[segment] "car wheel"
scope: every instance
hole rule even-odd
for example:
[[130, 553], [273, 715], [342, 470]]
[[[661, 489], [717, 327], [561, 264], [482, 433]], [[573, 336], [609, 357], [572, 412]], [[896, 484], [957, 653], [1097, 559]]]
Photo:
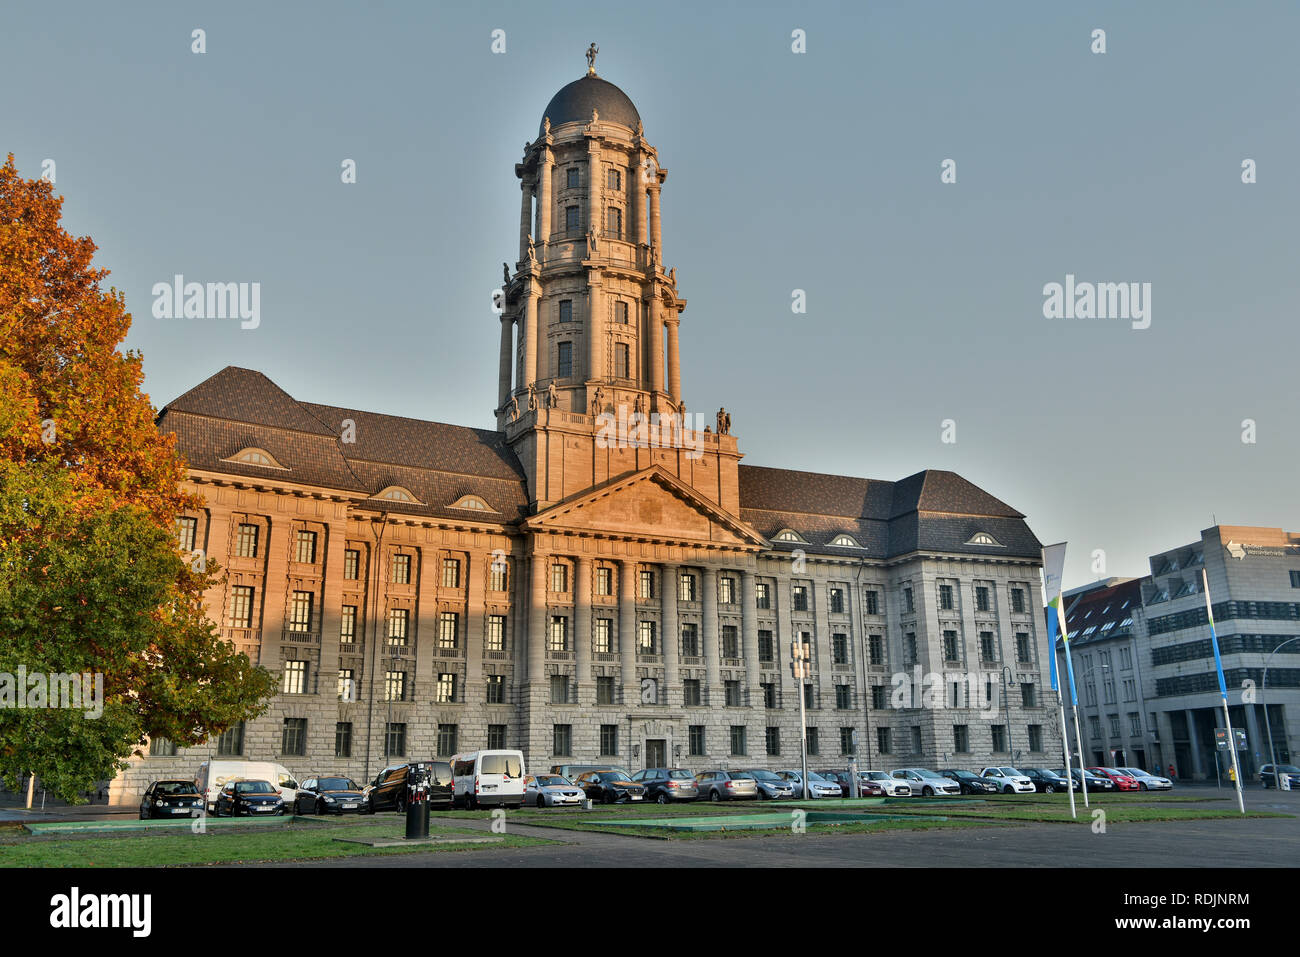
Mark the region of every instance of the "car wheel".
[[1055, 793], [1055, 787], [1051, 784], [1047, 784], [1044, 788], [1044, 793], [1049, 793], [1047, 794]]
[[712, 790], [710, 793], [710, 802], [720, 802], [721, 798], [720, 793], [716, 790]]
[[406, 803], [404, 798], [398, 798], [395, 802], [395, 809], [398, 814], [404, 813], [406, 809]]
[[665, 792], [661, 791], [658, 795], [656, 800], [658, 804], [662, 805], [666, 805], [668, 802], [668, 798]]
[[313, 812], [315, 815], [322, 816], [325, 814], [325, 809], [322, 801], [316, 800]]
[[934, 793], [933, 789], [928, 785], [923, 787], [922, 791], [922, 795], [926, 797], [932, 797]]
[[1003, 794], [1011, 794], [1015, 793], [1013, 788], [1009, 785], [1003, 789]]

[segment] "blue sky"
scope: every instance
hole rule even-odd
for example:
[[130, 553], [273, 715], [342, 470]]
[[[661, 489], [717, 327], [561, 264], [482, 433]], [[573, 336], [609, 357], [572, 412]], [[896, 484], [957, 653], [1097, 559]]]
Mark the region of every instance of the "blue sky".
[[[212, 4], [7, 3], [0, 66], [11, 94], [0, 101], [0, 147], [31, 177], [53, 158], [68, 229], [93, 237], [136, 319], [126, 344], [143, 352], [150, 397], [160, 406], [229, 363], [259, 369], [301, 399], [488, 428], [496, 398], [498, 323], [489, 296], [517, 252], [519, 189], [512, 170], [553, 92], [584, 72], [586, 44], [599, 43], [598, 72], [631, 96], [669, 174], [663, 197], [664, 255], [689, 303], [681, 324], [683, 393], [692, 411], [727, 406], [748, 463], [896, 479], [927, 467], [954, 469], [1024, 512], [1041, 540], [1071, 542], [1066, 587], [1092, 579], [1091, 551], [1105, 549], [1107, 575], [1143, 574], [1147, 555], [1191, 541], [1211, 522], [1297, 527], [1293, 473], [1300, 433], [1294, 410], [1300, 63], [1293, 51], [1300, 13], [1296, 4], [752, 3]], [[194, 281], [261, 282], [261, 325], [153, 319], [151, 287], [179, 273]], [[1044, 319], [1042, 287], [1071, 273], [1081, 281], [1152, 283], [1152, 325], [1144, 331], [1118, 320]], [[357, 160], [357, 184], [339, 182], [344, 158]], [[1241, 184], [1242, 159], [1257, 161], [1258, 183]], [[790, 312], [793, 289], [807, 290], [807, 314]], [[956, 160], [957, 183], [940, 183], [940, 163]], [[807, 31], [807, 53], [790, 52], [793, 29]], [[191, 53], [193, 29], [206, 30], [207, 53]], [[506, 54], [491, 53], [492, 30], [506, 30]], [[1106, 30], [1106, 54], [1090, 52], [1095, 28]], [[956, 443], [941, 442], [942, 420], [956, 420]], [[1256, 420], [1257, 443], [1240, 441], [1245, 418]]]

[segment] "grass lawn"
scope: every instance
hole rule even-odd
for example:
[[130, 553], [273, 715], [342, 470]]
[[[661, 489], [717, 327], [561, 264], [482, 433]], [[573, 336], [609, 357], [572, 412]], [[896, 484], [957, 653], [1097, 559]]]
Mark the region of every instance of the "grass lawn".
[[[604, 826], [590, 819], [577, 818], [557, 819], [539, 825], [560, 829], [622, 835], [664, 840], [707, 840], [764, 837], [783, 837], [802, 836], [790, 828], [696, 831], [673, 831], [649, 827], [621, 826]], [[805, 834], [859, 834], [898, 830], [918, 830], [979, 828], [1013, 826], [1011, 822], [978, 819], [938, 821], [919, 819], [912, 821], [884, 820], [828, 824], [807, 824]], [[682, 815], [659, 815], [663, 817]]]
[[[555, 842], [507, 834], [500, 843], [382, 848], [339, 842], [334, 838], [402, 838], [405, 820], [394, 816], [391, 820], [377, 822], [368, 818], [356, 823], [294, 822], [281, 829], [211, 830], [204, 834], [180, 833], [132, 833], [119, 836], [89, 835], [74, 837], [19, 836], [11, 830], [0, 831], [0, 867], [138, 867], [265, 862], [411, 853], [445, 853], [551, 844]], [[483, 836], [488, 832], [430, 824], [430, 836]]]

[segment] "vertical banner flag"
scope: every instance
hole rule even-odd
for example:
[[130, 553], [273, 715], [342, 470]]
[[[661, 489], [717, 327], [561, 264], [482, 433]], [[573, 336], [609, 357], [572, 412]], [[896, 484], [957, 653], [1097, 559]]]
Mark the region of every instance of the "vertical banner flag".
[[1066, 542], [1044, 547], [1043, 554], [1045, 592], [1048, 608], [1048, 626], [1050, 657], [1050, 677], [1052, 690], [1059, 690], [1059, 678], [1056, 657], [1056, 634], [1059, 627], [1064, 648], [1069, 679], [1072, 705], [1077, 705], [1077, 701], [1068, 645], [1068, 632], [1064, 618], [1062, 604], [1062, 588]]

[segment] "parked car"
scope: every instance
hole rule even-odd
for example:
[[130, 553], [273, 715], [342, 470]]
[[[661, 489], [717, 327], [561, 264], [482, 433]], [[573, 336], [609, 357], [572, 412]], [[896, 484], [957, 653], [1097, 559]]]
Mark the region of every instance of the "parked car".
[[411, 769], [418, 766], [423, 767], [429, 777], [428, 802], [431, 808], [450, 809], [452, 805], [453, 781], [450, 762], [445, 761], [427, 761], [397, 764], [384, 768], [364, 790], [367, 813], [389, 810], [405, 812], [408, 793], [408, 780]]
[[697, 773], [695, 778], [701, 800], [707, 800], [716, 802], [726, 800], [756, 800], [760, 794], [757, 780], [748, 772], [740, 770], [716, 770]]
[[583, 765], [571, 764], [551, 766], [550, 772], [561, 776], [575, 782], [580, 775], [590, 771], [619, 771], [631, 777], [630, 773], [623, 767], [607, 764], [587, 764]]
[[1300, 789], [1300, 768], [1290, 764], [1277, 765], [1276, 773], [1273, 764], [1266, 764], [1261, 767], [1260, 774], [1260, 781], [1263, 788], [1277, 787], [1279, 778], [1292, 789]]
[[194, 782], [186, 780], [160, 780], [152, 783], [147, 787], [142, 797], [139, 810], [140, 819], [187, 817], [201, 814], [204, 810], [204, 799]]
[[884, 771], [866, 770], [859, 770], [859, 776], [860, 782], [873, 782], [882, 787], [885, 795], [892, 797], [906, 797], [912, 794], [910, 785], [905, 781], [894, 778]]
[[634, 781], [623, 770], [600, 770], [586, 772], [578, 776], [575, 782], [593, 802], [606, 804], [642, 802], [645, 797], [646, 790], [644, 786]]
[[1119, 791], [1135, 791], [1140, 789], [1137, 779], [1113, 767], [1095, 767], [1087, 769], [1092, 773], [1111, 780]]
[[1172, 790], [1173, 782], [1167, 778], [1152, 774], [1142, 769], [1134, 768], [1118, 768], [1123, 772], [1134, 778], [1138, 781], [1140, 790]]
[[295, 814], [362, 813], [367, 809], [366, 797], [361, 787], [350, 778], [327, 776], [309, 776], [301, 782], [292, 806]]
[[1021, 772], [1033, 782], [1037, 790], [1044, 793], [1068, 792], [1072, 787], [1069, 781], [1062, 775], [1050, 770], [1041, 768], [1020, 768]]
[[[840, 785], [842, 798], [854, 798], [852, 772], [847, 769], [818, 769], [817, 773], [826, 780]], [[858, 797], [883, 796], [884, 792], [883, 787], [877, 782], [864, 781], [859, 777], [858, 784]]]
[[1016, 768], [1003, 766], [1004, 767], [986, 767], [981, 770], [981, 776], [991, 779], [997, 784], [1000, 792], [1005, 794], [1024, 793], [1035, 793], [1037, 789], [1032, 780], [1026, 776]]
[[453, 806], [476, 809], [487, 806], [499, 806], [517, 809], [523, 805], [525, 772], [523, 752], [516, 750], [494, 749], [465, 753], [454, 756], [451, 761], [453, 784]]
[[950, 779], [944, 777], [931, 770], [923, 768], [905, 768], [893, 770], [891, 776], [908, 784], [912, 794], [929, 797], [944, 794], [961, 794], [960, 785]]
[[942, 769], [939, 774], [958, 783], [962, 794], [981, 794], [996, 793], [1000, 790], [998, 784], [991, 779], [979, 776], [968, 770], [956, 769]]
[[194, 783], [204, 795], [209, 811], [215, 811], [218, 794], [227, 782], [234, 780], [264, 780], [274, 783], [284, 801], [292, 804], [296, 797], [297, 783], [294, 775], [282, 765], [273, 762], [236, 760], [214, 760], [201, 762]]
[[[1081, 788], [1081, 782], [1086, 782], [1086, 787], [1089, 792], [1112, 792], [1117, 790], [1115, 783], [1110, 779], [1091, 772], [1085, 772], [1077, 767], [1071, 767], [1071, 775], [1076, 789]], [[1064, 769], [1054, 769], [1058, 775], [1064, 775]]]
[[698, 797], [699, 791], [694, 775], [688, 770], [677, 768], [656, 768], [641, 770], [632, 775], [632, 779], [646, 788], [646, 800], [664, 804], [679, 801], [693, 801]]
[[524, 805], [538, 808], [580, 805], [585, 797], [583, 790], [578, 785], [559, 775], [550, 774], [525, 775]]
[[788, 799], [794, 797], [794, 788], [792, 784], [770, 769], [744, 769], [756, 782], [759, 800], [767, 800]]
[[218, 794], [216, 805], [216, 817], [227, 816], [236, 817], [242, 815], [255, 816], [284, 815], [286, 805], [277, 788], [267, 780], [245, 780], [241, 779], [227, 782]]
[[810, 771], [808, 775], [808, 794], [804, 789], [801, 771], [791, 769], [776, 772], [784, 779], [790, 782], [793, 787], [793, 797], [797, 799], [816, 799], [827, 798], [838, 799], [843, 795], [839, 783], [825, 779], [815, 772]]

